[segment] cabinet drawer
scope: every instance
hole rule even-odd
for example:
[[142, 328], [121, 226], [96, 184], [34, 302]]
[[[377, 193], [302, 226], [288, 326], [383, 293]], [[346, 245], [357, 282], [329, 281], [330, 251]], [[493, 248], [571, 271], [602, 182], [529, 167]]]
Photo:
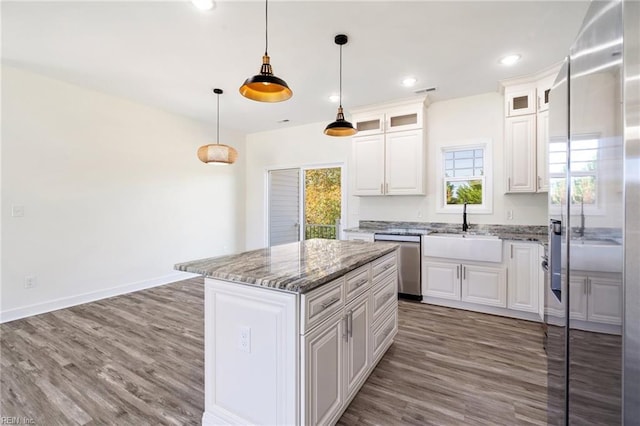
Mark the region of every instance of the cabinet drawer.
[[347, 302], [353, 299], [360, 294], [368, 289], [371, 281], [370, 278], [370, 268], [368, 264], [353, 271], [346, 275], [345, 295], [345, 299]]
[[372, 305], [373, 319], [374, 323], [379, 318], [388, 307], [394, 304], [397, 304], [397, 274], [388, 274], [385, 278], [380, 286], [373, 291], [373, 301]]
[[373, 262], [372, 267], [372, 280], [375, 285], [384, 274], [392, 268], [396, 268], [397, 264], [396, 256], [396, 252], [393, 252]]
[[392, 309], [387, 312], [382, 321], [378, 325], [374, 327], [372, 339], [372, 358], [374, 363], [378, 361], [379, 357], [383, 354], [389, 342], [394, 338], [397, 333], [397, 309]]
[[343, 292], [344, 276], [328, 284], [326, 284], [318, 289], [302, 295], [301, 330], [303, 334], [330, 316], [344, 307], [344, 297]]

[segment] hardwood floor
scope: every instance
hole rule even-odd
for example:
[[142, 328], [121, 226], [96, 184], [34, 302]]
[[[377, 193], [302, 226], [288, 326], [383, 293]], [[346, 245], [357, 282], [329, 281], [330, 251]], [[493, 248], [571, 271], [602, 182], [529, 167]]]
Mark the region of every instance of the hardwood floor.
[[[203, 279], [193, 279], [0, 325], [0, 366], [1, 394], [0, 417], [32, 418], [39, 425], [93, 424], [142, 425], [160, 424], [179, 425], [200, 424], [204, 404], [203, 385]], [[395, 342], [341, 418], [339, 425], [448, 425], [479, 424], [506, 425], [545, 424], [546, 402], [546, 369], [540, 325], [530, 322], [401, 301], [399, 332]]]

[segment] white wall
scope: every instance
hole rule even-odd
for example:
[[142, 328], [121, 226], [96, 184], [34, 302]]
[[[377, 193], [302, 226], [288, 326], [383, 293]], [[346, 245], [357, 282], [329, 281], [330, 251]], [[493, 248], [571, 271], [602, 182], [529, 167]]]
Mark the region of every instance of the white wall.
[[[198, 122], [120, 98], [82, 88], [15, 68], [2, 66], [2, 275], [0, 308], [3, 321], [176, 280], [185, 276], [173, 270], [174, 263], [242, 250], [244, 245], [244, 135], [224, 132], [221, 140], [239, 149], [239, 161], [233, 166], [219, 167], [204, 165], [195, 157], [198, 146], [215, 141], [215, 129]], [[24, 206], [24, 217], [11, 217], [12, 204]], [[24, 289], [24, 276], [37, 276], [36, 287]]]
[[[246, 167], [246, 249], [253, 249], [265, 246], [266, 222], [266, 173], [268, 169], [320, 165], [335, 163], [346, 163], [350, 152], [350, 138], [342, 138], [330, 137], [322, 134], [327, 123], [318, 123], [247, 135], [246, 147], [247, 152]], [[351, 201], [347, 199], [347, 211], [348, 206]], [[344, 172], [349, 173], [345, 167]]]
[[[436, 213], [436, 186], [439, 182], [435, 175], [438, 147], [472, 139], [485, 138], [492, 138], [493, 162], [493, 214], [469, 214], [469, 223], [525, 225], [545, 225], [547, 221], [547, 194], [504, 194], [506, 180], [505, 175], [503, 150], [503, 96], [496, 92], [432, 103], [427, 110], [427, 196], [377, 197], [362, 197], [351, 203], [350, 222], [354, 225], [360, 220], [384, 220], [461, 223], [462, 219], [460, 214]], [[508, 221], [506, 213], [509, 209], [513, 211], [513, 219]]]

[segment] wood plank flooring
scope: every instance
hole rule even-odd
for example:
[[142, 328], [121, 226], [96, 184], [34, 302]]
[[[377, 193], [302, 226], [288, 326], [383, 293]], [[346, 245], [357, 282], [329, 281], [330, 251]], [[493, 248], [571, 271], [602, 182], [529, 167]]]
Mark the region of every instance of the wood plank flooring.
[[[37, 425], [189, 425], [200, 424], [204, 404], [203, 385], [203, 279], [192, 279], [0, 325], [0, 417], [32, 418]], [[339, 425], [510, 425], [545, 424], [546, 402], [546, 368], [540, 324], [446, 308], [401, 301], [399, 333], [395, 342], [341, 418]]]

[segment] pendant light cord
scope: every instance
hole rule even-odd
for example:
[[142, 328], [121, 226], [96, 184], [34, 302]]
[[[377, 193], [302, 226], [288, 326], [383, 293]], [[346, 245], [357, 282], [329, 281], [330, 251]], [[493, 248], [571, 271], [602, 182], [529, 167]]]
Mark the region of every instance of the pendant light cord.
[[265, 56], [267, 56], [268, 46], [268, 0], [265, 0]]
[[342, 45], [340, 45], [340, 52], [339, 71], [340, 75], [339, 82], [339, 94], [340, 108], [342, 108], [341, 98], [342, 96]]
[[219, 103], [219, 98], [220, 94], [217, 94], [217, 122], [216, 120], [217, 128], [217, 142], [216, 142], [219, 146], [219, 114], [220, 110]]

